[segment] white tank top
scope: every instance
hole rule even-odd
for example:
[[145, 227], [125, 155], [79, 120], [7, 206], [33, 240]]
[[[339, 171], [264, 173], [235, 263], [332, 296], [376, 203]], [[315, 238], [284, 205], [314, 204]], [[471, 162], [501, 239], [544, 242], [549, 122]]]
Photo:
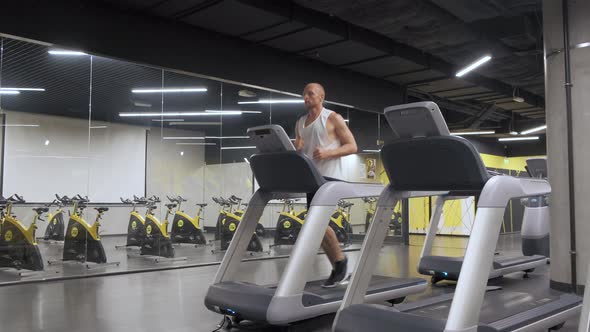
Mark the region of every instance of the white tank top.
[[301, 151], [311, 159], [313, 160], [320, 173], [324, 176], [340, 179], [344, 179], [343, 162], [341, 157], [332, 159], [320, 160], [315, 160], [313, 157], [314, 150], [317, 148], [321, 148], [329, 150], [337, 149], [341, 146], [341, 142], [337, 139], [332, 140], [328, 135], [326, 124], [329, 117], [333, 112], [333, 111], [323, 108], [320, 114], [312, 123], [307, 126], [304, 125], [309, 115], [305, 115], [299, 119], [296, 125], [296, 128], [300, 137], [304, 139], [304, 145]]

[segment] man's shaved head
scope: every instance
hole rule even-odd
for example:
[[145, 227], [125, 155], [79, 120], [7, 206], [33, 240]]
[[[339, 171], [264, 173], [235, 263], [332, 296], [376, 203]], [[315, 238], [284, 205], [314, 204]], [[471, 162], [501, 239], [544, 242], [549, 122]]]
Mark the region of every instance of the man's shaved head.
[[325, 98], [325, 92], [324, 88], [321, 84], [313, 82], [307, 84], [304, 89], [304, 94], [308, 89], [312, 89], [316, 91], [316, 93], [320, 94], [323, 97], [321, 98]]
[[318, 83], [310, 83], [305, 86], [303, 93], [304, 102], [307, 109], [316, 109], [321, 110], [324, 101], [325, 95], [325, 91], [322, 85]]

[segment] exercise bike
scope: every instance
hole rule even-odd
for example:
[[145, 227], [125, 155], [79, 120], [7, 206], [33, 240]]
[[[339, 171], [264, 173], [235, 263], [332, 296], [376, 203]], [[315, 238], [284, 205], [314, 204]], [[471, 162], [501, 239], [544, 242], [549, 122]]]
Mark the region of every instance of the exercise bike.
[[[65, 237], [64, 234], [65, 228], [64, 217], [65, 211], [63, 208], [64, 204], [57, 199], [48, 205], [48, 207], [55, 204], [59, 208], [53, 213], [48, 213], [48, 222], [43, 239], [47, 241], [64, 241]], [[59, 197], [56, 193], [56, 197], [59, 198]]]
[[338, 203], [336, 210], [331, 216], [329, 225], [334, 231], [338, 240], [342, 244], [349, 244], [350, 242], [349, 234], [352, 233], [352, 229], [351, 225], [349, 221], [351, 207], [355, 204], [341, 200]]
[[147, 199], [134, 197], [139, 202], [147, 201], [147, 209], [145, 219], [145, 231], [146, 235], [140, 250], [140, 254], [143, 255], [159, 256], [169, 258], [174, 258], [175, 253], [170, 236], [167, 230], [169, 217], [172, 212], [172, 209], [176, 207], [176, 204], [166, 204], [167, 211], [163, 222], [160, 222], [153, 213], [157, 206], [156, 204], [161, 202], [157, 196], [153, 196]]
[[147, 204], [147, 200], [141, 200], [135, 196], [133, 200], [120, 198], [123, 203], [132, 205], [132, 210], [130, 214], [127, 231], [127, 238], [125, 247], [140, 247], [142, 246], [146, 236], [145, 220], [137, 210], [137, 205], [143, 205]]
[[[237, 205], [237, 207], [235, 211], [234, 210], [234, 214], [240, 217], [240, 220], [243, 215], [248, 204], [246, 203], [242, 203], [242, 199], [234, 195], [230, 196], [230, 201], [231, 201], [233, 205]], [[266, 233], [264, 226], [262, 224], [258, 223], [256, 226], [255, 232], [258, 237], [264, 237]], [[244, 209], [241, 208], [243, 207]]]
[[70, 215], [64, 241], [63, 261], [93, 262], [93, 263], [102, 264], [107, 262], [106, 254], [99, 235], [100, 220], [105, 212], [110, 209], [107, 207], [101, 207], [93, 208], [98, 212], [94, 223], [90, 224], [84, 220], [83, 215], [89, 201], [87, 197], [83, 197], [78, 194], [72, 200], [66, 196], [58, 198], [64, 205], [73, 204], [73, 213]]
[[287, 245], [293, 245], [296, 241], [305, 219], [307, 213], [306, 209], [296, 212], [294, 208], [294, 200], [288, 199], [283, 199], [283, 204], [282, 211], [280, 211], [275, 230], [274, 245], [272, 246]]
[[[221, 197], [212, 199], [221, 206], [220, 214], [218, 218], [219, 224], [218, 226], [220, 230], [219, 238], [221, 241], [221, 250], [227, 250], [243, 214], [243, 211], [239, 209], [240, 208], [239, 201], [233, 200], [226, 200]], [[255, 231], [249, 243], [247, 250], [255, 252], [262, 252], [263, 250], [262, 244], [258, 236]], [[235, 214], [232, 208], [234, 204], [238, 204], [238, 208], [236, 211], [240, 214]]]
[[203, 219], [202, 215], [204, 208], [208, 205], [205, 203], [200, 203], [195, 205], [199, 207], [196, 216], [192, 218], [181, 210], [181, 203], [188, 201], [180, 196], [173, 198], [167, 196], [168, 200], [172, 203], [177, 204], [177, 208], [174, 214], [171, 230], [171, 238], [173, 243], [177, 243], [206, 244], [206, 240], [202, 230], [201, 222]]
[[9, 267], [19, 270], [23, 269], [35, 271], [41, 271], [45, 268], [42, 257], [36, 241], [35, 233], [37, 228], [37, 220], [41, 220], [41, 214], [48, 212], [49, 208], [45, 207], [34, 208], [33, 211], [35, 212], [32, 223], [26, 228], [12, 213], [12, 208], [13, 204], [21, 204], [26, 202], [23, 198], [15, 194], [7, 199], [0, 197], [0, 209], [2, 216], [0, 234], [0, 267]]
[[[365, 234], [368, 230], [369, 225], [372, 221], [375, 211], [375, 205], [378, 200], [374, 197], [363, 197], [362, 199], [367, 205], [367, 211], [365, 219]], [[398, 209], [398, 206], [396, 206], [393, 213], [391, 217], [389, 228], [390, 233], [394, 235], [401, 235], [401, 220], [402, 218], [401, 213]]]

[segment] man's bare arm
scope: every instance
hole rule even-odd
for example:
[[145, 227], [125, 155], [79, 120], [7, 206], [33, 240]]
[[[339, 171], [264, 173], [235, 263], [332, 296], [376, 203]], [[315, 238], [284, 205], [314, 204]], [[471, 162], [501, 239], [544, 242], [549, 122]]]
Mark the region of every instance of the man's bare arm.
[[352, 133], [348, 127], [342, 116], [336, 113], [332, 113], [328, 119], [334, 127], [336, 137], [341, 143], [340, 147], [332, 150], [318, 149], [314, 152], [314, 159], [331, 159], [341, 157], [352, 154], [356, 153], [358, 149], [356, 142]]
[[299, 136], [298, 127], [299, 129], [299, 121], [301, 121], [301, 119], [299, 119], [296, 121], [295, 130], [295, 136], [296, 136], [294, 144], [296, 150], [299, 151], [303, 149], [304, 143], [303, 138]]

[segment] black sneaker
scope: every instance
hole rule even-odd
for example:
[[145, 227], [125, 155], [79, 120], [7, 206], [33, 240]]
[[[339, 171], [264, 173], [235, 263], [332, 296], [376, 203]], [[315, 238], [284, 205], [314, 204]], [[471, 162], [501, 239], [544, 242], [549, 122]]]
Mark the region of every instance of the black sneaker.
[[332, 271], [329, 278], [322, 284], [322, 288], [331, 288], [335, 287], [342, 282], [346, 280], [347, 274], [347, 259], [345, 256], [345, 259], [341, 261], [336, 262], [335, 267]]

